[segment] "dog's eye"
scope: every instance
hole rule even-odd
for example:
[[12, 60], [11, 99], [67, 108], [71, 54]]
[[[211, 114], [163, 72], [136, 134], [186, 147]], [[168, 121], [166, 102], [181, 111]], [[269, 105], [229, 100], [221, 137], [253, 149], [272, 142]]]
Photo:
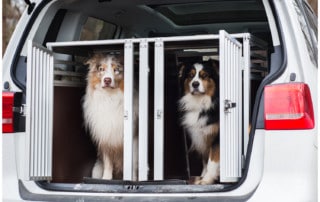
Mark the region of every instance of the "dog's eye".
[[206, 79], [209, 75], [206, 73], [204, 73], [200, 76], [204, 79]]
[[192, 72], [188, 74], [189, 79], [190, 78], [192, 78], [196, 75]]
[[122, 68], [118, 67], [114, 69], [115, 74], [119, 74], [123, 71]]
[[96, 71], [100, 72], [103, 71], [103, 66], [102, 68], [101, 64], [96, 64]]

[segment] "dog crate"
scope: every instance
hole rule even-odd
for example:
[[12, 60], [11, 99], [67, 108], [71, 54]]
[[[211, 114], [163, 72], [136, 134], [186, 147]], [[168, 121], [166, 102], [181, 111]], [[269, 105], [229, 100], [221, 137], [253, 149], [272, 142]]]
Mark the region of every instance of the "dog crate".
[[85, 90], [86, 82], [85, 78], [86, 70], [83, 62], [95, 52], [103, 52], [124, 55], [124, 140], [124, 157], [123, 180], [132, 180], [133, 174], [133, 97], [134, 84], [138, 82], [139, 96], [139, 169], [138, 177], [139, 181], [157, 181], [173, 178], [190, 179], [194, 174], [192, 170], [194, 165], [189, 157], [187, 136], [179, 125], [179, 117], [177, 113], [177, 102], [181, 94], [179, 87], [178, 75], [179, 71], [177, 67], [179, 62], [201, 60], [212, 58], [219, 61], [220, 90], [220, 182], [225, 183], [237, 182], [241, 177], [243, 167], [246, 155], [250, 126], [251, 99], [254, 95], [252, 84], [256, 81], [261, 81], [268, 73], [268, 47], [265, 42], [247, 33], [229, 34], [222, 30], [218, 34], [212, 35], [178, 36], [170, 37], [144, 38], [91, 41], [59, 42], [48, 43], [46, 48], [30, 42], [28, 50], [27, 97], [27, 119], [26, 130], [28, 139], [27, 143], [26, 160], [28, 169], [24, 177], [29, 180], [52, 180], [56, 182], [79, 182], [82, 178], [89, 176], [96, 157], [96, 151], [87, 132], [83, 126], [81, 100]]

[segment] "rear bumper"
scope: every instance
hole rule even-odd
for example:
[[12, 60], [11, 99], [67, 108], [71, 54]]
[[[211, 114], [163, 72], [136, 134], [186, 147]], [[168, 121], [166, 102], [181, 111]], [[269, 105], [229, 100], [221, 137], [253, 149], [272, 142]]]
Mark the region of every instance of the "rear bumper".
[[3, 197], [4, 201], [19, 201], [23, 200], [52, 201], [99, 201], [103, 200], [114, 201], [205, 201], [222, 201], [220, 200], [232, 201], [316, 201], [317, 197], [317, 149], [315, 145], [315, 138], [314, 131], [272, 132], [266, 132], [263, 130], [257, 130], [255, 135], [248, 173], [243, 183], [236, 189], [226, 192], [198, 193], [113, 193], [73, 192], [51, 191], [40, 188], [34, 181], [18, 181], [16, 168], [13, 136], [4, 136], [3, 159], [4, 166], [3, 189]]

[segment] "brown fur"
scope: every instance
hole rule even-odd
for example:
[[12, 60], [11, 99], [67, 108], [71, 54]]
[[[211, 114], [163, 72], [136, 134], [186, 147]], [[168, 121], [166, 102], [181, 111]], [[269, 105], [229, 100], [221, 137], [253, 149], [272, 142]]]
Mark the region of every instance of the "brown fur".
[[218, 144], [217, 146], [213, 147], [210, 148], [210, 152], [209, 157], [211, 161], [219, 162], [220, 158], [220, 145]]
[[202, 79], [203, 85], [206, 90], [206, 94], [211, 97], [213, 96], [215, 91], [216, 91], [216, 84], [213, 79], [209, 78], [207, 74], [207, 73], [202, 70], [199, 73], [199, 77]]

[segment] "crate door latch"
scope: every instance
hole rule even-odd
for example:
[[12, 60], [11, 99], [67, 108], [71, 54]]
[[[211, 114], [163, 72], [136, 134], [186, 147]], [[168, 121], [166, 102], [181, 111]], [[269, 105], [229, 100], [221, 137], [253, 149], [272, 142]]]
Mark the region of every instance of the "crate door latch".
[[227, 113], [231, 113], [230, 109], [233, 108], [237, 107], [236, 106], [236, 103], [235, 102], [231, 102], [231, 100], [225, 100], [224, 103], [225, 107], [224, 105], [224, 112]]

